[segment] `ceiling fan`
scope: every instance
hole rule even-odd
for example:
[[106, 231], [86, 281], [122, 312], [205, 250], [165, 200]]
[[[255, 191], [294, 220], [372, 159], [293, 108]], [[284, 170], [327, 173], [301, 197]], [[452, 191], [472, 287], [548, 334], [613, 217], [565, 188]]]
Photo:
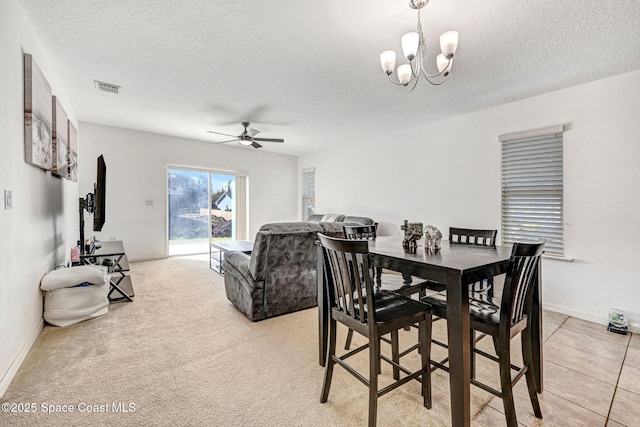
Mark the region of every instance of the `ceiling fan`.
[[268, 142], [272, 142], [283, 143], [285, 139], [277, 138], [257, 138], [254, 136], [261, 132], [255, 129], [248, 129], [250, 122], [241, 122], [244, 127], [244, 131], [240, 135], [236, 136], [219, 132], [209, 131], [206, 132], [211, 133], [227, 136], [235, 138], [234, 139], [218, 142], [214, 142], [219, 144], [237, 141], [241, 144], [246, 146], [250, 145], [257, 149], [262, 147], [262, 145], [255, 141]]

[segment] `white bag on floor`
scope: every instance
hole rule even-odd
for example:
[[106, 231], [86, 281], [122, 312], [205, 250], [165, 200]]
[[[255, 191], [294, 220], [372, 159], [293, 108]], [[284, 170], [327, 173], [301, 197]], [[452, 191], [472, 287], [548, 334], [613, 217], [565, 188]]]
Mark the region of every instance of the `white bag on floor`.
[[[109, 303], [108, 298], [110, 276], [105, 267], [96, 266], [90, 269], [78, 267], [72, 267], [50, 272], [43, 278], [41, 287], [52, 289], [46, 285], [56, 281], [55, 289], [44, 291], [44, 320], [53, 325], [64, 327], [106, 314], [108, 310]], [[96, 272], [98, 268], [102, 280], [96, 280]], [[68, 279], [67, 287], [61, 287], [64, 281]], [[86, 282], [91, 283], [83, 286], [75, 286]]]

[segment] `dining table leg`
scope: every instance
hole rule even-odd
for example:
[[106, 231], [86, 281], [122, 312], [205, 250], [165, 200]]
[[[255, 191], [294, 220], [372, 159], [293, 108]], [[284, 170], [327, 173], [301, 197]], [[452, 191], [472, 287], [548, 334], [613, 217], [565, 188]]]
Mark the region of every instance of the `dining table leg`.
[[447, 325], [450, 379], [451, 415], [452, 426], [470, 426], [470, 327], [469, 310], [468, 287], [459, 275], [452, 274], [447, 276]]

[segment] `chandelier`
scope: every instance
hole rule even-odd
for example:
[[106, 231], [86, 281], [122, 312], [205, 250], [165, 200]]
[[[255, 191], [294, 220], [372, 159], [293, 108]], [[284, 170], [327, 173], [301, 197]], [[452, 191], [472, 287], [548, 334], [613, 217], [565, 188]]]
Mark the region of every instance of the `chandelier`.
[[426, 71], [425, 60], [427, 58], [425, 41], [421, 21], [421, 9], [428, 4], [428, 0], [409, 0], [409, 6], [417, 11], [417, 31], [404, 34], [401, 39], [402, 50], [409, 63], [397, 66], [397, 82], [392, 77], [396, 61], [396, 52], [391, 50], [383, 52], [380, 56], [381, 66], [393, 84], [404, 86], [407, 91], [413, 91], [417, 85], [418, 80], [423, 76], [427, 82], [433, 85], [440, 85], [444, 83], [451, 70], [453, 58], [458, 44], [458, 33], [454, 31], [445, 32], [440, 37], [441, 52], [436, 58], [437, 74], [430, 74]]

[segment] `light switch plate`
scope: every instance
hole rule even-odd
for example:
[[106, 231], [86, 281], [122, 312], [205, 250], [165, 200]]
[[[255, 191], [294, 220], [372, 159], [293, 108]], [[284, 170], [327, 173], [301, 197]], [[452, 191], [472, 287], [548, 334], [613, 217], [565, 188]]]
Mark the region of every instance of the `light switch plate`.
[[12, 209], [12, 191], [10, 190], [4, 190], [4, 206], [5, 210], [9, 210]]

